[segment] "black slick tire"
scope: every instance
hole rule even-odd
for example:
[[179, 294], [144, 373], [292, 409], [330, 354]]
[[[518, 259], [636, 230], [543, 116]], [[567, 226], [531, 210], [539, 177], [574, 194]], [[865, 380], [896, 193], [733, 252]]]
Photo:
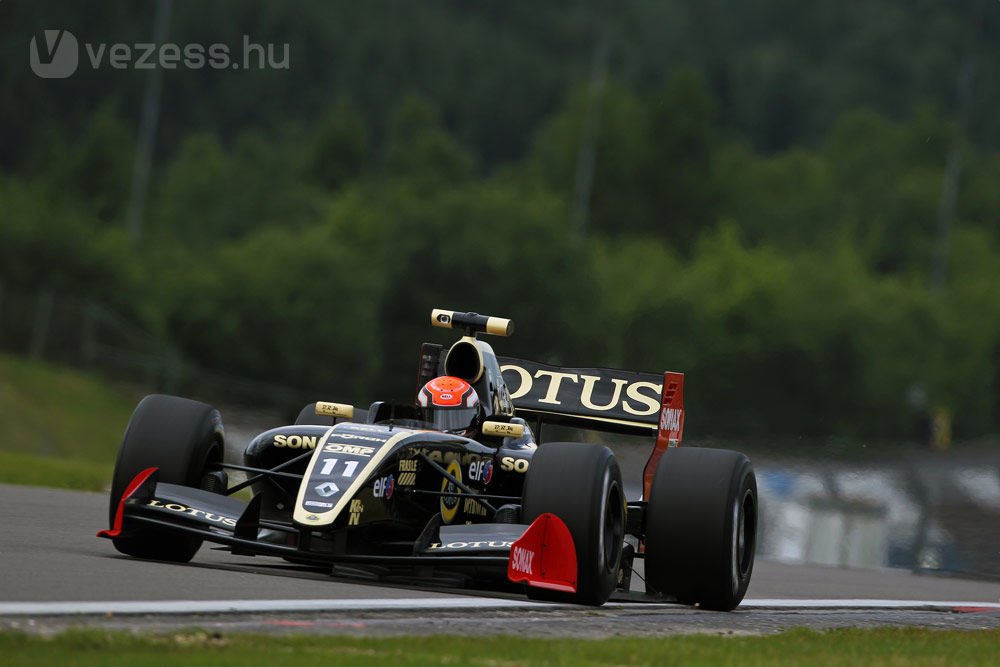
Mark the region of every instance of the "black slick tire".
[[619, 466], [612, 451], [605, 446], [574, 443], [548, 443], [541, 446], [532, 458], [525, 482], [522, 509], [522, 521], [528, 525], [544, 512], [554, 513], [567, 525], [575, 543], [578, 572], [578, 590], [576, 594], [559, 593], [545, 589], [529, 587], [528, 594], [531, 598], [594, 605], [604, 604], [616, 588], [621, 565], [625, 518], [625, 499]]
[[[220, 413], [213, 407], [204, 403], [169, 395], [149, 395], [140, 401], [133, 413], [125, 432], [114, 470], [110, 496], [109, 520], [113, 523], [122, 494], [134, 477], [143, 470], [152, 467], [158, 468], [158, 481], [201, 488], [207, 464], [222, 462], [224, 449], [224, 435]], [[116, 549], [125, 554], [141, 558], [181, 562], [189, 562], [204, 541], [199, 537], [146, 527], [136, 529], [112, 540]]]
[[646, 511], [645, 530], [645, 573], [647, 592], [674, 597], [678, 602], [712, 610], [728, 611], [734, 609], [744, 597], [752, 574], [756, 541], [757, 519], [757, 485], [752, 465], [745, 455], [732, 451], [703, 448], [671, 448], [664, 452], [655, 473]]

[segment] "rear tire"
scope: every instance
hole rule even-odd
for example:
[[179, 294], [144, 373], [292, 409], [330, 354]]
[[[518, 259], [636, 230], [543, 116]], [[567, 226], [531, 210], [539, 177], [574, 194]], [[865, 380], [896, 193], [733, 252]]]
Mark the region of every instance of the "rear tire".
[[647, 592], [673, 596], [680, 602], [714, 610], [727, 611], [734, 609], [744, 597], [752, 574], [756, 542], [757, 516], [757, 487], [752, 465], [745, 455], [732, 451], [702, 448], [670, 448], [663, 453], [654, 476], [646, 511], [645, 548], [646, 584]]
[[[214, 407], [200, 402], [168, 395], [149, 395], [140, 401], [133, 413], [125, 432], [114, 470], [110, 498], [109, 518], [113, 524], [123, 492], [138, 472], [151, 467], [158, 468], [158, 481], [199, 488], [211, 481], [206, 479], [206, 465], [223, 461], [224, 439], [221, 415]], [[181, 562], [190, 561], [203, 542], [202, 538], [150, 527], [140, 527], [112, 540], [118, 551], [134, 557]]]
[[529, 524], [544, 512], [553, 513], [565, 523], [572, 535], [576, 550], [578, 574], [577, 594], [562, 593], [528, 586], [528, 597], [598, 606], [606, 602], [616, 588], [622, 559], [625, 519], [625, 499], [619, 466], [611, 450], [603, 446], [574, 443], [547, 443], [539, 448], [532, 458], [524, 486], [522, 521]]

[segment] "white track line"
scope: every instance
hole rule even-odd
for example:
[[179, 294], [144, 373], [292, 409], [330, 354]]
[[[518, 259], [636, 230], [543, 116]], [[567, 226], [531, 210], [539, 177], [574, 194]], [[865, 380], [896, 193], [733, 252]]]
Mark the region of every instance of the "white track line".
[[206, 601], [184, 600], [158, 601], [59, 602], [18, 602], [0, 603], [0, 615], [134, 614], [185, 614], [247, 612], [302, 612], [416, 609], [439, 610], [478, 608], [512, 608], [533, 606], [540, 603], [528, 601], [472, 597], [451, 598], [352, 599], [308, 600], [228, 600]]
[[995, 609], [1000, 610], [1000, 602], [946, 601], [881, 600], [877, 599], [746, 599], [740, 604], [740, 609], [895, 609], [950, 609], [962, 608]]
[[[532, 601], [474, 597], [449, 598], [355, 599], [307, 600], [131, 601], [83, 602], [0, 602], [0, 616], [97, 615], [122, 614], [179, 614], [297, 612], [407, 610], [441, 610], [535, 608], [554, 605]], [[782, 609], [786, 610], [847, 609], [900, 609], [949, 611], [960, 609], [1000, 610], [1000, 603], [965, 601], [920, 601], [851, 599], [843, 600], [746, 599], [740, 606], [740, 610]], [[667, 608], [679, 610], [690, 609], [675, 604], [632, 602], [606, 604], [604, 608], [631, 609]]]

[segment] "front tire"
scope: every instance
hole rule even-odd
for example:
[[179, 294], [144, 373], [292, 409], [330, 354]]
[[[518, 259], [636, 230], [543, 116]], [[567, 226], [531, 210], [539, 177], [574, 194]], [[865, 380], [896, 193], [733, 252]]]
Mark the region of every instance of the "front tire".
[[532, 458], [525, 482], [522, 511], [523, 522], [530, 524], [542, 513], [551, 512], [565, 523], [573, 538], [577, 558], [578, 578], [576, 594], [560, 593], [530, 586], [527, 593], [530, 598], [571, 602], [598, 606], [606, 602], [616, 588], [621, 565], [625, 520], [625, 500], [619, 466], [611, 450], [603, 446], [574, 443], [547, 443], [539, 448]]
[[[123, 492], [138, 472], [151, 467], [158, 468], [158, 481], [198, 488], [210, 481], [205, 478], [206, 466], [223, 461], [224, 437], [221, 415], [214, 407], [200, 402], [168, 395], [149, 395], [140, 401], [133, 413], [125, 432], [113, 475], [110, 498], [109, 519], [113, 523]], [[112, 540], [118, 552], [141, 558], [182, 562], [189, 562], [203, 542], [202, 538], [149, 527], [140, 527]]]
[[734, 609], [743, 599], [750, 581], [755, 555], [757, 521], [757, 487], [752, 465], [745, 455], [732, 451], [703, 448], [670, 448], [663, 453], [654, 476], [646, 511], [645, 546], [646, 592], [676, 597], [677, 601], [713, 610], [728, 611]]

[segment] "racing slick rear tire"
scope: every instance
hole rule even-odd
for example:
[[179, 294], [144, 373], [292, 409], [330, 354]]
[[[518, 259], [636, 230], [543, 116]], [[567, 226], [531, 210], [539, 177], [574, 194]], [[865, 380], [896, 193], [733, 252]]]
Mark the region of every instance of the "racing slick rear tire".
[[[116, 463], [111, 486], [109, 519], [113, 525], [121, 497], [128, 485], [139, 472], [151, 467], [158, 468], [158, 481], [194, 487], [212, 486], [204, 473], [208, 463], [222, 463], [224, 448], [223, 425], [219, 411], [207, 404], [170, 395], [149, 395], [142, 399], [134, 411], [126, 429]], [[114, 546], [121, 553], [141, 558], [181, 562], [189, 562], [203, 543], [202, 538], [149, 527], [141, 527], [113, 539]]]
[[744, 597], [752, 574], [756, 542], [757, 518], [757, 487], [753, 468], [748, 458], [739, 452], [705, 448], [670, 448], [663, 453], [655, 473], [646, 510], [645, 545], [645, 575], [647, 592], [675, 597], [678, 602], [712, 610], [727, 611], [734, 609]]
[[529, 524], [543, 513], [552, 512], [565, 523], [573, 537], [577, 558], [577, 590], [575, 594], [561, 593], [542, 588], [528, 587], [527, 593], [530, 598], [596, 605], [605, 603], [616, 588], [621, 565], [625, 525], [625, 500], [619, 464], [611, 450], [603, 446], [574, 443], [548, 443], [541, 446], [532, 458], [525, 482], [522, 509], [522, 521]]

